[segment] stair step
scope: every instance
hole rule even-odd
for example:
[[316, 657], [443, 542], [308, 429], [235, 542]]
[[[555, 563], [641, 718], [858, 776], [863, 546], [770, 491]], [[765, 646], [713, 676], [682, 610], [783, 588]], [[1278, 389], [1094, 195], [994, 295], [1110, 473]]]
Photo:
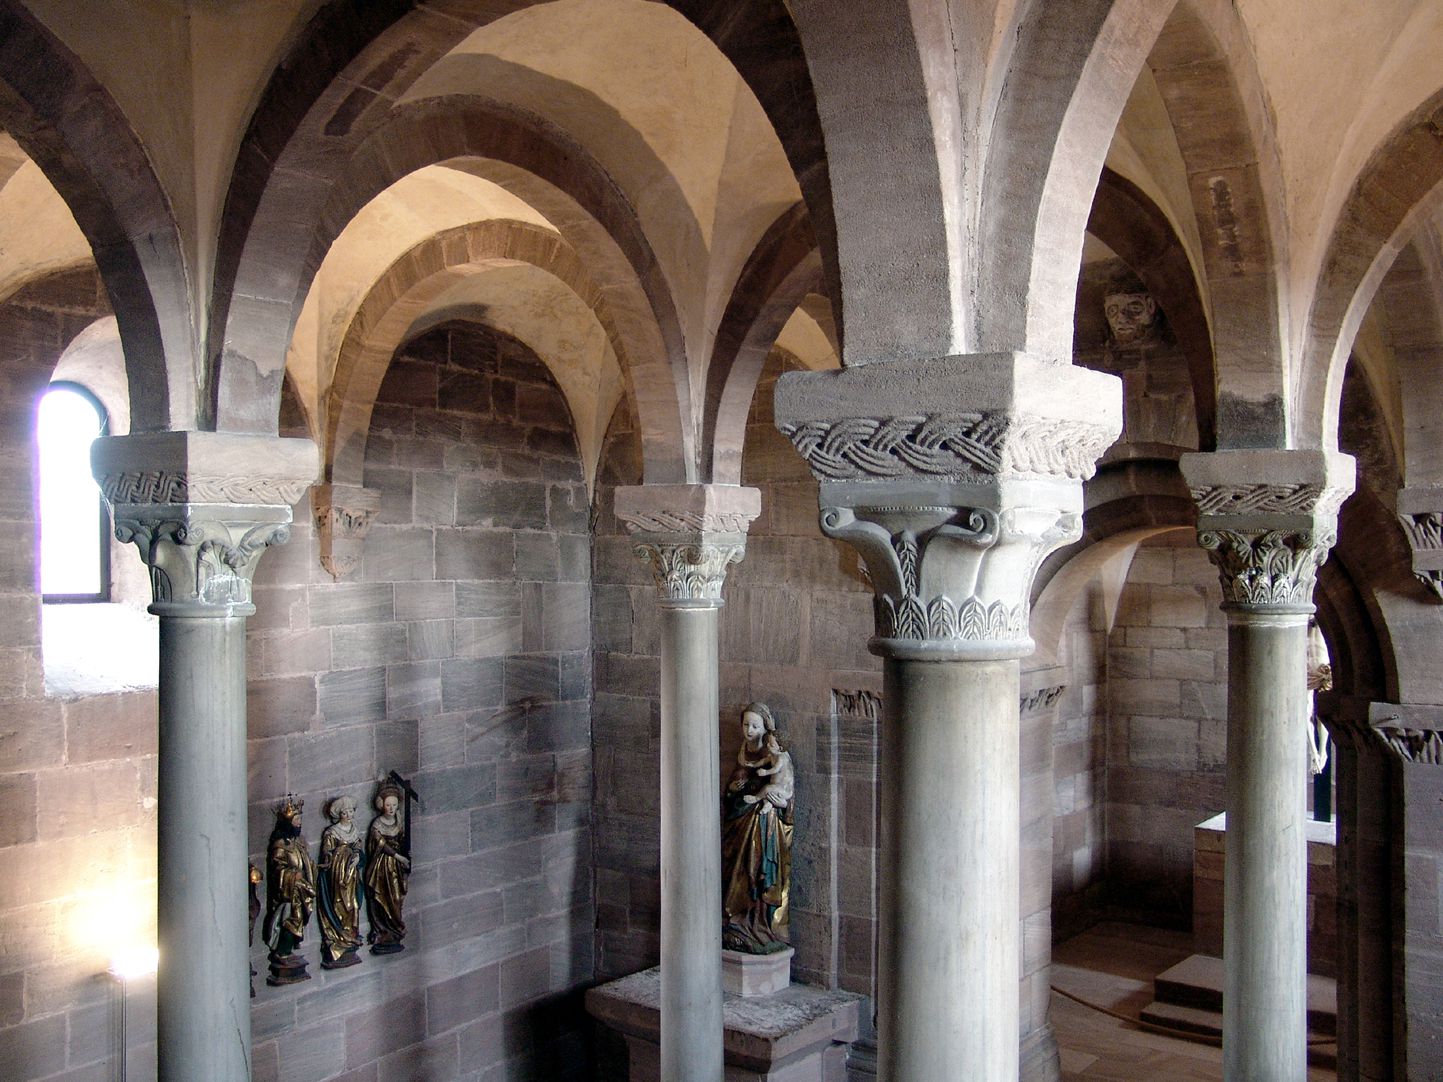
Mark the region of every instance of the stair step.
[[[1143, 1021], [1191, 1033], [1220, 1038], [1222, 1030], [1222, 1017], [1219, 1011], [1167, 1002], [1153, 1002], [1141, 1011], [1140, 1017]], [[1308, 1061], [1311, 1065], [1324, 1068], [1336, 1069], [1337, 1059], [1337, 1049], [1335, 1044], [1309, 1045], [1308, 1052]], [[1332, 1032], [1320, 1032], [1310, 1029], [1307, 1037], [1311, 1040], [1332, 1036]]]
[[[1224, 977], [1222, 960], [1214, 956], [1195, 954], [1155, 977], [1155, 995], [1158, 1002], [1216, 1012], [1221, 1012]], [[1330, 978], [1309, 974], [1307, 978], [1307, 1007], [1309, 1028], [1326, 1035], [1336, 1035], [1336, 981]]]

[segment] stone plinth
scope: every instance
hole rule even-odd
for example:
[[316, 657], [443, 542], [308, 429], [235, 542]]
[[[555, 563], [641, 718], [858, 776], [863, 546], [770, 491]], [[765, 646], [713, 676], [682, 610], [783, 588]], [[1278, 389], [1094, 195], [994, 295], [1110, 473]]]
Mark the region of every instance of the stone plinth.
[[[1307, 951], [1309, 974], [1337, 977], [1337, 892], [1335, 823], [1308, 820], [1305, 825], [1307, 841]], [[1197, 825], [1194, 834], [1193, 917], [1194, 949], [1201, 954], [1221, 957], [1223, 952], [1223, 892], [1226, 815], [1219, 814]]]
[[723, 988], [726, 993], [748, 998], [775, 994], [789, 987], [791, 962], [796, 949], [788, 947], [781, 951], [764, 955], [759, 955], [724, 949], [721, 951]]
[[[802, 985], [792, 985], [774, 994], [743, 997], [727, 994], [724, 1001], [724, 1051], [727, 1082], [845, 1082], [847, 1047], [858, 1037], [860, 995], [842, 991], [826, 991]], [[660, 971], [656, 967], [589, 990], [586, 995], [587, 1010], [594, 1018], [625, 1036], [630, 1062], [629, 1082], [661, 1082], [659, 1046], [660, 1032]]]

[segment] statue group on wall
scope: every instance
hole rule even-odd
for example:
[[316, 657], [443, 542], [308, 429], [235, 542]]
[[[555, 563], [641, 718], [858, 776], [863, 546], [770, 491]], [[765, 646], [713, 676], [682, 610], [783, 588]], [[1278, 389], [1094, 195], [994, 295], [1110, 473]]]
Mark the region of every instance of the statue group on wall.
[[753, 701], [741, 711], [742, 746], [722, 797], [723, 948], [749, 954], [770, 954], [787, 949], [790, 902], [791, 855], [793, 827], [794, 773], [791, 757], [779, 739], [773, 714], [765, 704]]
[[[405, 925], [402, 912], [410, 874], [410, 810], [416, 795], [408, 781], [393, 771], [381, 779], [374, 798], [375, 814], [364, 836], [356, 822], [357, 802], [350, 796], [334, 797], [324, 808], [330, 822], [321, 835], [319, 859], [313, 861], [302, 828], [303, 800], [288, 796], [278, 809], [266, 853], [266, 898], [262, 937], [270, 948], [267, 983], [276, 987], [309, 979], [306, 959], [299, 951], [314, 910], [320, 931], [322, 968], [344, 968], [361, 963], [360, 948], [367, 941], [373, 955], [394, 953], [404, 949]], [[252, 866], [249, 870], [252, 904], [250, 918], [252, 929], [260, 905], [254, 894], [260, 873]], [[363, 907], [370, 922], [366, 941], [360, 933]]]

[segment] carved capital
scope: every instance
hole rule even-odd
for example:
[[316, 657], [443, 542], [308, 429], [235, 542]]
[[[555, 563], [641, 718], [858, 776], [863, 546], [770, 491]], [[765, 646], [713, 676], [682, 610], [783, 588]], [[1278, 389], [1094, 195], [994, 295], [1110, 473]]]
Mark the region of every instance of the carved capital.
[[112, 509], [117, 539], [135, 543], [150, 572], [154, 603], [150, 610], [160, 615], [239, 616], [251, 613], [251, 581], [260, 557], [269, 546], [284, 543], [290, 536], [291, 504], [299, 500], [318, 474], [318, 453], [309, 440], [203, 432], [158, 432], [97, 439], [92, 448], [92, 468]]
[[744, 556], [746, 529], [760, 512], [760, 494], [757, 489], [718, 485], [648, 485], [617, 489], [615, 500], [616, 515], [636, 540], [635, 553], [651, 567], [661, 604], [676, 607], [715, 607], [721, 605], [721, 592], [727, 569]]
[[311, 492], [313, 517], [319, 543], [320, 561], [324, 569], [337, 581], [359, 569], [365, 540], [379, 512], [381, 492], [356, 486], [340, 485], [317, 485]]
[[150, 571], [154, 603], [150, 610], [160, 615], [219, 616], [247, 615], [254, 611], [251, 601], [251, 582], [260, 557], [268, 546], [285, 542], [290, 536], [290, 507], [271, 508], [188, 504], [184, 505], [126, 505], [115, 508], [115, 534], [120, 541], [135, 544]]
[[1429, 728], [1416, 728], [1392, 722], [1385, 722], [1374, 727], [1373, 732], [1386, 751], [1405, 763], [1418, 765], [1443, 766], [1443, 731]]
[[1198, 540], [1220, 572], [1225, 608], [1271, 608], [1311, 612], [1316, 573], [1335, 541], [1335, 534], [1329, 529], [1314, 531], [1199, 529]]
[[1339, 507], [1353, 489], [1354, 465], [1350, 456], [1321, 451], [1237, 450], [1183, 455], [1180, 465], [1198, 509], [1198, 541], [1219, 571], [1226, 610], [1296, 616], [1310, 613], [1317, 572], [1336, 540], [1336, 519]]
[[1034, 648], [1028, 632], [1030, 589], [1038, 567], [1047, 554], [1081, 535], [1080, 488], [1065, 483], [1017, 481], [987, 485], [935, 485], [879, 492], [876, 485], [823, 485], [822, 531], [855, 547], [863, 559], [875, 592], [876, 635], [870, 645], [875, 653], [905, 659], [948, 658], [994, 659], [1026, 656]]
[[1443, 601], [1443, 485], [1420, 485], [1402, 489], [1397, 496], [1398, 518], [1409, 546], [1413, 574], [1435, 599]]
[[874, 364], [821, 373], [790, 373], [783, 377], [776, 395], [777, 426], [807, 461], [818, 481], [849, 482], [930, 479], [978, 483], [992, 477], [1063, 478], [1077, 481], [1091, 476], [1097, 460], [1118, 435], [1121, 427], [1119, 386], [1113, 377], [1019, 353], [999, 353]]
[[634, 549], [637, 556], [649, 564], [658, 591], [660, 604], [681, 607], [719, 607], [726, 572], [730, 565], [740, 561], [744, 554], [744, 539], [737, 534], [730, 543], [715, 538], [705, 541], [667, 541], [655, 534], [639, 540]]

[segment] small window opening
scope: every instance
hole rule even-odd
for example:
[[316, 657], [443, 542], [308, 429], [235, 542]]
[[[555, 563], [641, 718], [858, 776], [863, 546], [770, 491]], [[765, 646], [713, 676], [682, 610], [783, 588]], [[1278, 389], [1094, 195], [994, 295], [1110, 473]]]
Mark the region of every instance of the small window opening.
[[91, 442], [108, 431], [108, 415], [98, 399], [78, 383], [57, 382], [42, 396], [38, 410], [37, 437], [39, 454], [40, 564], [41, 591], [44, 602], [108, 602], [110, 591], [109, 515], [90, 468]]

